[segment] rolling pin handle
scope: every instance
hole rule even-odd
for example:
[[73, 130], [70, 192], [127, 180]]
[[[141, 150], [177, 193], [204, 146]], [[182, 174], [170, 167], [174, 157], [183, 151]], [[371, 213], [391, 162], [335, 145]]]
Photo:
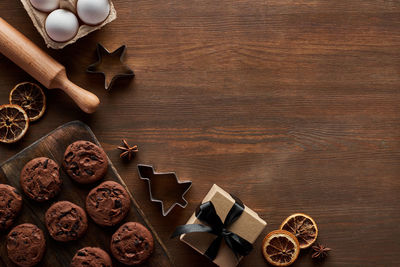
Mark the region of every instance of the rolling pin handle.
[[27, 72], [39, 82], [49, 89], [55, 88], [59, 88], [65, 91], [77, 104], [85, 113], [94, 113], [100, 102], [96, 95], [81, 88], [68, 80], [64, 66], [63, 66], [38, 47], [25, 36], [0, 17], [0, 52], [10, 59]]
[[73, 83], [67, 78], [66, 73], [64, 68], [55, 78], [52, 83], [50, 89], [57, 88], [61, 89], [70, 96], [83, 111], [89, 114], [95, 112], [100, 103], [99, 98], [94, 94], [80, 87]]

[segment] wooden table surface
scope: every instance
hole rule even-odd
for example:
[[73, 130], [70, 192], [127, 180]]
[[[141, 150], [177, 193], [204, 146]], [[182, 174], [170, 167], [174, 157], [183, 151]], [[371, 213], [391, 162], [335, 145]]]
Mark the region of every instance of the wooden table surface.
[[[322, 266], [395, 266], [399, 264], [400, 237], [400, 74], [400, 2], [392, 0], [312, 0], [164, 1], [148, 1], [114, 0], [118, 15], [117, 20], [60, 51], [48, 50], [19, 1], [0, 1], [0, 15], [66, 66], [71, 80], [97, 94], [103, 103], [94, 115], [83, 114], [61, 90], [48, 91], [48, 109], [43, 119], [33, 124], [25, 138], [15, 145], [0, 145], [0, 162], [5, 160], [61, 124], [79, 119], [91, 127], [171, 253], [177, 266], [213, 266], [206, 259], [186, 245], [169, 237], [175, 226], [185, 223], [199, 202], [214, 183], [238, 196], [268, 222], [267, 228], [257, 241], [251, 254], [241, 262], [241, 266], [267, 266], [260, 252], [262, 237], [268, 232], [277, 228], [282, 220], [291, 213], [302, 212], [309, 214], [317, 221], [320, 232], [319, 241], [334, 249]], [[146, 183], [138, 178], [136, 167], [137, 163], [154, 164], [158, 171], [175, 171], [181, 180], [193, 180], [193, 186], [187, 195], [189, 203], [186, 209], [176, 208], [168, 217], [162, 217], [158, 205], [150, 202]], [[97, 41], [112, 51], [125, 43], [128, 47], [126, 62], [136, 73], [135, 79], [117, 82], [111, 92], [104, 91], [102, 77], [85, 73], [85, 68], [96, 60], [95, 49]], [[7, 103], [10, 89], [19, 82], [32, 79], [4, 56], [0, 56], [0, 103]], [[118, 146], [122, 138], [139, 146], [140, 152], [132, 162], [125, 163], [119, 159]], [[310, 251], [305, 251], [293, 266], [314, 266]]]

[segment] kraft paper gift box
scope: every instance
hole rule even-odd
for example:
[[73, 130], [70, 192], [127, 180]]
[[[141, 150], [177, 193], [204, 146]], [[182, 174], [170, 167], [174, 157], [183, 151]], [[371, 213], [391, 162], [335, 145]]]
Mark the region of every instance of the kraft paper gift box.
[[[246, 240], [250, 243], [253, 244], [266, 226], [268, 224], [263, 220], [252, 210], [246, 206], [244, 206], [244, 210], [240, 217], [226, 229], [238, 235]], [[211, 201], [215, 208], [217, 214], [223, 222], [234, 204], [235, 200], [231, 195], [218, 186], [214, 184], [211, 189], [202, 201], [204, 203]], [[181, 235], [180, 240], [186, 243], [201, 254], [205, 254], [210, 245], [216, 237], [215, 235], [203, 232], [195, 232]], [[242, 257], [236, 257], [235, 253], [228, 247], [224, 240], [222, 240], [218, 253], [213, 262], [219, 266], [228, 267], [232, 267], [238, 264]], [[198, 219], [194, 213], [187, 222], [186, 225], [191, 224], [205, 224]]]

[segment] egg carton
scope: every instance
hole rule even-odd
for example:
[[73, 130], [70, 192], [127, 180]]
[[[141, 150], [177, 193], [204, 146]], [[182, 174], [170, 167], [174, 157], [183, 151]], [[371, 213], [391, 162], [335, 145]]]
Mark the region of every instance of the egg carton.
[[[38, 10], [33, 7], [29, 0], [20, 0], [31, 19], [35, 27], [42, 36], [48, 48], [61, 49], [70, 44], [75, 43], [79, 39], [89, 34], [90, 33], [99, 29], [117, 18], [117, 14], [113, 4], [111, 0], [109, 0], [110, 4], [110, 12], [107, 18], [100, 24], [92, 26], [84, 24], [80, 21], [80, 25], [77, 33], [75, 37], [68, 41], [64, 42], [56, 42], [51, 39], [47, 34], [45, 28], [45, 22], [47, 17], [49, 13], [43, 12]], [[77, 15], [76, 8], [76, 4], [77, 0], [60, 0], [60, 8], [67, 9]]]

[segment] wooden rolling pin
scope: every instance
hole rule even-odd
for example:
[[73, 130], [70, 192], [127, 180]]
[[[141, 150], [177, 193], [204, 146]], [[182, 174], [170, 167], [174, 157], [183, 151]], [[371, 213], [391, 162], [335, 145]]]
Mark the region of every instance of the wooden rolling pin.
[[57, 88], [61, 89], [70, 96], [83, 111], [87, 113], [94, 113], [100, 102], [96, 95], [72, 83], [67, 77], [64, 65], [63, 66], [38, 47], [21, 33], [0, 17], [0, 52], [11, 60], [42, 84], [49, 89]]

